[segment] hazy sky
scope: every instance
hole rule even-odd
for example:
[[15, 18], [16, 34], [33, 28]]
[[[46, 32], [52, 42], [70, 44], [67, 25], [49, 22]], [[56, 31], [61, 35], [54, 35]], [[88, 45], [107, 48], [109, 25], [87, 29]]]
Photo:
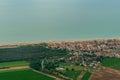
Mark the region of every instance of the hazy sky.
[[120, 0], [0, 0], [0, 43], [7, 42], [24, 42], [30, 41], [59, 40], [70, 40], [96, 38], [102, 38], [106, 37], [109, 38], [116, 37], [120, 37]]

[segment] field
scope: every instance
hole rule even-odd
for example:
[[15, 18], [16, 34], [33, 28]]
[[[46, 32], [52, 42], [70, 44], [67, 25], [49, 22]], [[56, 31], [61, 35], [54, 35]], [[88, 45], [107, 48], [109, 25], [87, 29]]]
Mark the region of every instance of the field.
[[67, 67], [69, 70], [73, 69], [77, 71], [77, 70], [81, 70], [80, 71], [84, 69], [82, 66], [64, 66], [65, 70]]
[[83, 76], [81, 80], [89, 80], [90, 77], [92, 73], [88, 72], [86, 72], [84, 76]]
[[25, 61], [17, 61], [15, 62], [8, 62], [0, 63], [0, 68], [11, 67], [24, 66], [29, 65], [29, 63]]
[[80, 75], [81, 71], [74, 71], [68, 70], [67, 72], [66, 70], [64, 74], [69, 77], [75, 79], [73, 80], [77, 80], [77, 77]]
[[120, 58], [105, 58], [103, 62], [102, 61], [102, 66], [108, 67], [118, 70], [120, 70]]
[[120, 80], [120, 71], [119, 70], [115, 70], [110, 68], [106, 68], [100, 71], [98, 71], [94, 73], [93, 74], [90, 79], [91, 80]]
[[54, 79], [49, 77], [42, 74], [38, 73], [35, 72], [30, 69], [23, 69], [21, 70], [7, 71], [3, 72], [5, 71], [0, 72], [0, 80], [56, 80]]
[[61, 71], [62, 73], [71, 78], [74, 80], [78, 80], [77, 79], [83, 69], [83, 67], [79, 66], [73, 66], [63, 65], [62, 67], [66, 70]]

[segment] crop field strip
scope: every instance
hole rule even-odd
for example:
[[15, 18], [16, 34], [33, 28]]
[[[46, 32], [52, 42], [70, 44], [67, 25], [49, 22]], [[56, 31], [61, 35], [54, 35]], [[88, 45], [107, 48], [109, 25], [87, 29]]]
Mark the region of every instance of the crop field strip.
[[14, 62], [6, 62], [0, 63], [0, 68], [6, 68], [9, 67], [7, 68], [11, 67], [24, 66], [30, 65], [29, 64], [29, 63], [25, 61], [16, 61]]
[[89, 80], [89, 79], [92, 74], [91, 72], [86, 72], [82, 78], [81, 80]]
[[[5, 71], [1, 72], [0, 73], [0, 80], [41, 80], [39, 79], [44, 80], [56, 80], [52, 78], [42, 74], [38, 73], [35, 72], [30, 69], [21, 69], [21, 70], [7, 71], [3, 72]], [[6, 76], [7, 76], [7, 77], [6, 78]]]
[[108, 67], [118, 70], [120, 70], [120, 58], [116, 58], [115, 57], [111, 58], [105, 58], [103, 62], [102, 61], [102, 66]]

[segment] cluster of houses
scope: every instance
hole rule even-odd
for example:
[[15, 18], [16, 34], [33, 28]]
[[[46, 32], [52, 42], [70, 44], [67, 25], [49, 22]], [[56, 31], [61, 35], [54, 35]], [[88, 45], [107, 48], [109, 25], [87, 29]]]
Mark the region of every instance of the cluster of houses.
[[54, 42], [46, 42], [46, 44], [53, 48], [63, 49], [67, 49], [71, 51], [76, 51], [77, 52], [82, 51], [97, 54], [95, 55], [100, 55], [112, 57], [115, 56], [120, 58], [120, 39], [99, 39], [97, 40], [92, 40], [78, 41], [62, 41], [56, 42], [58, 41]]

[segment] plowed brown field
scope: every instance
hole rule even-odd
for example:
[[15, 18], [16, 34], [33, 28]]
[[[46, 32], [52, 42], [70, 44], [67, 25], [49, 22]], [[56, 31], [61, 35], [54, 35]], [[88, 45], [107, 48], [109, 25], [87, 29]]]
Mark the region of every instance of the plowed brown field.
[[120, 71], [119, 70], [115, 70], [110, 68], [106, 68], [100, 71], [98, 71], [94, 73], [93, 74], [90, 79], [91, 80], [120, 80]]

